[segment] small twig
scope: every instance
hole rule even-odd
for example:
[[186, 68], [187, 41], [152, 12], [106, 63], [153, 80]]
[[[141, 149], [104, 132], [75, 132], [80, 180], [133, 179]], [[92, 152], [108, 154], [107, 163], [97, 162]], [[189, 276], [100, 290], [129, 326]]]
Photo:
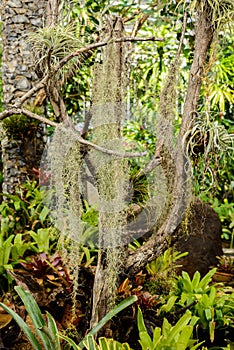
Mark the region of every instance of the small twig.
[[181, 53], [183, 43], [185, 35], [187, 22], [187, 12], [184, 12], [183, 21], [181, 36], [179, 45], [176, 56], [178, 59]]
[[190, 305], [185, 306], [182, 308], [174, 312], [174, 315], [178, 315], [183, 313], [188, 309], [189, 309], [197, 303], [197, 300], [194, 301], [189, 304]]
[[118, 39], [115, 40], [115, 42], [129, 42], [146, 41], [158, 41], [162, 42], [166, 40], [163, 38], [158, 38], [154, 36], [150, 36], [152, 37], [125, 37]]
[[162, 161], [162, 158], [158, 157], [154, 157], [144, 168], [145, 169], [142, 169], [137, 173], [136, 178], [140, 178], [138, 177], [145, 175], [149, 173], [153, 170], [155, 169], [155, 167], [160, 165]]
[[136, 178], [138, 178], [143, 175], [145, 175], [151, 172], [155, 167], [160, 165], [162, 163], [162, 159], [160, 155], [162, 148], [162, 147], [164, 143], [164, 138], [159, 144], [156, 149], [155, 154], [154, 156], [146, 166], [137, 173]]

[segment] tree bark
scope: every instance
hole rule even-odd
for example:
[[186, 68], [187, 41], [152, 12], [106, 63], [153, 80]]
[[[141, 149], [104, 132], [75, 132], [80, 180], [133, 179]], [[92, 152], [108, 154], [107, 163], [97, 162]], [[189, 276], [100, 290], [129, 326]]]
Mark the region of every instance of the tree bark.
[[126, 271], [130, 276], [135, 274], [141, 270], [146, 264], [154, 259], [162, 253], [168, 248], [168, 244], [174, 244], [178, 238], [174, 233], [176, 228], [181, 220], [181, 213], [185, 211], [187, 204], [186, 194], [188, 185], [186, 172], [188, 171], [189, 164], [189, 160], [185, 153], [185, 149], [183, 143], [183, 137], [185, 133], [192, 124], [192, 115], [197, 109], [206, 59], [213, 37], [213, 30], [212, 23], [208, 16], [209, 10], [208, 4], [202, 11], [198, 9], [195, 33], [195, 41], [194, 56], [190, 72], [189, 81], [183, 111], [182, 122], [177, 145], [177, 156], [175, 161], [176, 169], [176, 174], [174, 182], [173, 191], [174, 203], [163, 225], [151, 237], [145, 244], [135, 251], [130, 253], [125, 264]]

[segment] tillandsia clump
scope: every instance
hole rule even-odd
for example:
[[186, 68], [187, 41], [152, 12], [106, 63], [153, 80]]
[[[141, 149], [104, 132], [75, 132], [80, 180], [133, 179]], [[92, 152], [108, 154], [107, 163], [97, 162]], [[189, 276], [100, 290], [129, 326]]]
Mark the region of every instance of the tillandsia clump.
[[[74, 24], [70, 24], [66, 26], [62, 23], [51, 26], [46, 26], [28, 34], [27, 42], [28, 42], [32, 50], [33, 60], [36, 66], [37, 74], [41, 77], [45, 76], [48, 72], [53, 70], [56, 66], [60, 64], [61, 60], [68, 56], [83, 46], [84, 44], [79, 36], [76, 35], [76, 29]], [[79, 65], [81, 57], [75, 57], [72, 59], [67, 61], [65, 66], [57, 72], [57, 79], [64, 78], [67, 73], [76, 70]]]

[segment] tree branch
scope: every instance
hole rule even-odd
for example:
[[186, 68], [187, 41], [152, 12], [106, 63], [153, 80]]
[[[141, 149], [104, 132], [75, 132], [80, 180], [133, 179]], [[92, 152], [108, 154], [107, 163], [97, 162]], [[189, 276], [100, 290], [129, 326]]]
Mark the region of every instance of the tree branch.
[[75, 57], [80, 55], [85, 52], [96, 49], [97, 48], [102, 47], [107, 45], [111, 42], [126, 42], [131, 41], [129, 42], [144, 41], [163, 41], [166, 39], [162, 38], [157, 38], [153, 36], [152, 36], [148, 38], [141, 38], [143, 37], [135, 38], [129, 37], [117, 38], [116, 40], [110, 41], [103, 41], [99, 42], [83, 47], [80, 49], [71, 53], [71, 54], [63, 58], [59, 63], [54, 69], [53, 71], [54, 73], [58, 71], [60, 69], [70, 60]]
[[48, 81], [50, 77], [50, 74], [46, 74], [45, 77], [32, 88], [20, 98], [17, 99], [15, 103], [10, 107], [14, 108], [18, 108], [21, 107], [23, 103], [31, 97], [38, 91], [43, 88]]
[[[131, 276], [138, 272], [150, 261], [154, 259], [168, 247], [168, 242], [169, 240], [171, 245], [175, 243], [179, 237], [174, 234], [176, 228], [183, 218], [181, 216], [188, 204], [186, 196], [188, 183], [187, 174], [189, 167], [189, 160], [185, 155], [183, 151], [183, 136], [190, 122], [189, 118], [192, 110], [196, 110], [199, 98], [202, 81], [203, 68], [207, 55], [213, 36], [212, 24], [207, 11], [199, 12], [198, 20], [196, 24], [194, 58], [190, 71], [190, 75], [184, 108], [182, 123], [178, 139], [178, 144], [177, 154], [175, 159], [176, 169], [176, 174], [174, 182], [172, 195], [175, 200], [173, 205], [164, 223], [159, 229], [157, 233], [153, 234], [145, 244], [128, 256], [125, 265], [126, 270]], [[180, 52], [182, 44], [180, 43], [177, 56]], [[184, 24], [186, 18], [184, 16]]]
[[[75, 129], [73, 126], [73, 130], [76, 137], [76, 139], [79, 143], [84, 145], [106, 154], [118, 157], [127, 158], [131, 158], [144, 156], [148, 153], [146, 152], [137, 153], [125, 152], [118, 152], [113, 150], [107, 149], [101, 146], [97, 145], [82, 138]], [[35, 119], [45, 124], [49, 125], [53, 127], [57, 127], [63, 124], [61, 124], [54, 122], [45, 117], [41, 116], [38, 115], [26, 109], [22, 108], [10, 108], [0, 113], [0, 120], [2, 120], [13, 115], [24, 115], [30, 118]], [[70, 124], [68, 125], [65, 123], [63, 127], [65, 131], [68, 127], [72, 127]]]
[[[105, 46], [110, 42], [106, 41], [103, 41], [101, 42], [93, 43], [93, 44], [86, 46], [85, 46], [78, 50], [73, 52], [69, 55], [63, 58], [50, 72], [51, 73], [46, 74], [42, 80], [26, 93], [20, 98], [16, 100], [14, 104], [10, 107], [14, 108], [18, 108], [21, 107], [24, 102], [34, 95], [34, 94], [45, 86], [50, 78], [69, 61], [73, 58], [82, 54], [83, 53], [94, 50], [94, 49]], [[157, 38], [153, 36], [152, 36], [148, 38], [144, 38], [138, 37], [140, 38], [125, 37], [118, 39], [115, 40], [115, 42], [121, 42], [121, 41], [125, 42], [130, 41], [130, 42], [145, 41], [163, 41], [166, 39], [162, 38]]]
[[24, 115], [30, 118], [35, 119], [43, 123], [54, 127], [58, 126], [58, 123], [52, 121], [47, 118], [34, 113], [26, 109], [22, 108], [19, 108], [13, 107], [8, 109], [7, 109], [0, 113], [0, 120], [2, 120], [13, 115]]

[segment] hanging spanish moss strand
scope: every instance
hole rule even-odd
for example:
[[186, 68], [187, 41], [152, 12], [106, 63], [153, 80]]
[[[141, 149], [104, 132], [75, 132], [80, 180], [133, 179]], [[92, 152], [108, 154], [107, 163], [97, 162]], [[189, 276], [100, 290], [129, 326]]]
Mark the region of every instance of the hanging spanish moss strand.
[[[115, 302], [117, 288], [116, 284], [118, 275], [121, 269], [121, 245], [123, 234], [123, 228], [126, 222], [126, 204], [125, 202], [127, 190], [128, 176], [127, 162], [123, 159], [92, 151], [92, 158], [97, 170], [97, 185], [99, 196], [99, 236], [100, 256], [102, 256], [100, 263], [104, 265], [107, 303], [107, 309], [111, 309]], [[93, 105], [92, 109], [94, 134], [94, 142], [113, 150], [119, 151], [123, 150], [123, 142], [120, 129], [124, 111], [123, 98], [123, 93], [125, 77], [125, 68], [123, 64], [124, 46], [122, 43], [109, 43], [103, 51], [102, 63], [95, 65], [93, 93]]]
[[[187, 210], [189, 210], [189, 205], [192, 196], [191, 187], [191, 167], [189, 158], [184, 155], [182, 146], [179, 139], [177, 139], [176, 133], [174, 125], [174, 121], [176, 118], [177, 87], [178, 76], [180, 68], [180, 62], [179, 57], [176, 56], [169, 68], [165, 82], [161, 92], [159, 104], [159, 114], [156, 126], [156, 133], [157, 145], [161, 145], [160, 154], [162, 158], [161, 166], [166, 177], [166, 185], [167, 189], [165, 206], [161, 215], [158, 225], [161, 226], [168, 214], [171, 208], [179, 201], [180, 196], [183, 200], [184, 206], [179, 206], [176, 213], [172, 215], [178, 218], [173, 221], [175, 221], [174, 230], [181, 221]], [[185, 164], [181, 180], [183, 183], [183, 189], [177, 190], [174, 185], [175, 178], [178, 178], [177, 173], [181, 157], [185, 157]]]
[[80, 228], [81, 206], [81, 201], [80, 197], [81, 189], [80, 169], [81, 159], [79, 143], [77, 143], [74, 132], [71, 128], [58, 127], [54, 133], [50, 149], [50, 173], [51, 171], [50, 188], [52, 191], [52, 212], [54, 215], [56, 225], [60, 231], [60, 236], [59, 243], [61, 250], [63, 262], [67, 268], [68, 272], [73, 284], [72, 302], [73, 302], [73, 316], [75, 319], [76, 301], [76, 297], [78, 289], [78, 282], [79, 268], [78, 263], [80, 256], [81, 230]]

